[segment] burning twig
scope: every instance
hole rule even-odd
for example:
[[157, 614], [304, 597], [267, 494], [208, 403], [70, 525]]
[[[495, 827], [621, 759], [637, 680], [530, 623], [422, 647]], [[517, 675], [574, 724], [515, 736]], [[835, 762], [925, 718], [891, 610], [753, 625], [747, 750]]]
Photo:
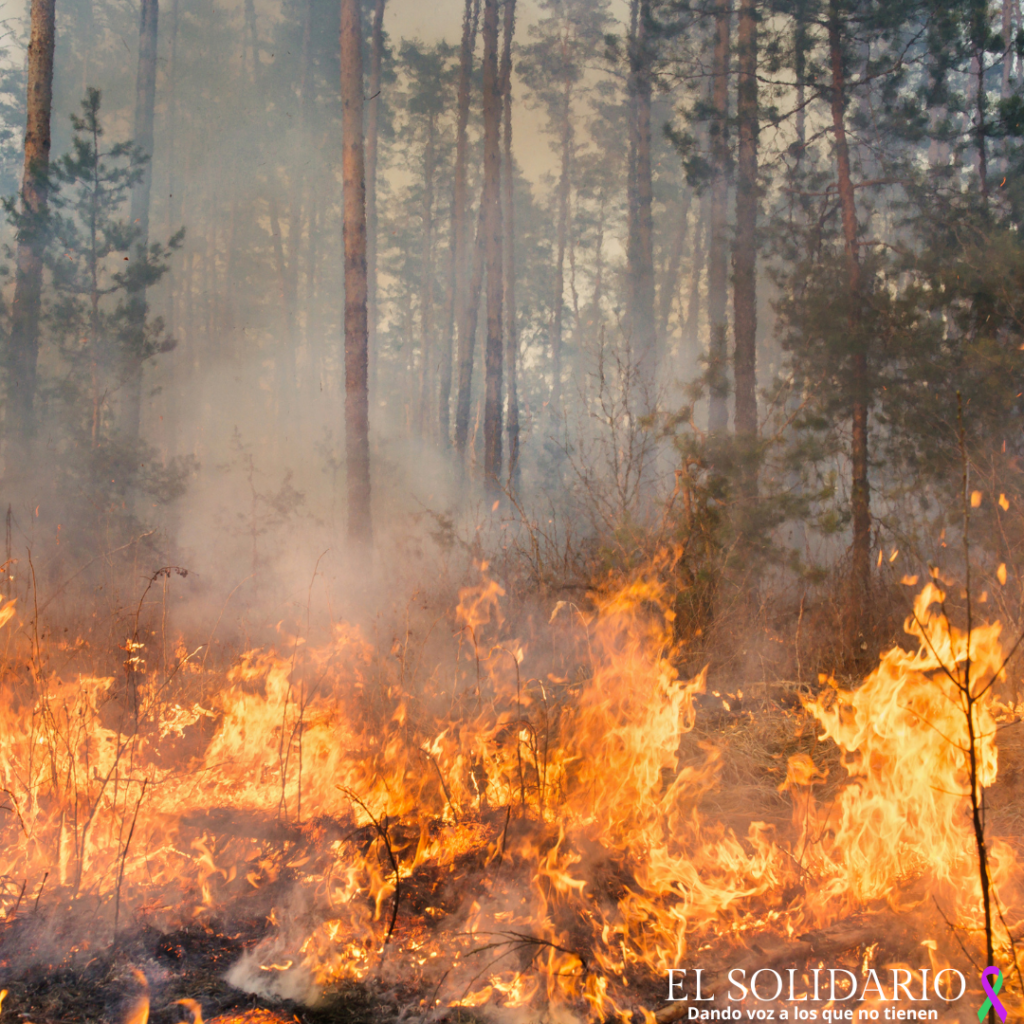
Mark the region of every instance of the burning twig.
[[33, 656], [32, 663], [37, 679], [41, 678], [42, 673], [39, 638], [39, 615], [38, 590], [31, 549], [27, 549], [27, 559], [29, 564], [33, 593]]
[[434, 991], [430, 1002], [428, 1005], [431, 1009], [437, 1004], [437, 997], [442, 985], [447, 978], [450, 972], [450, 969], [444, 972]]
[[133, 651], [137, 649], [139, 642], [139, 623], [143, 606], [146, 598], [153, 585], [161, 578], [170, 578], [172, 573], [184, 578], [188, 576], [188, 570], [177, 565], [159, 567], [148, 579], [147, 584], [139, 600], [135, 614], [132, 635], [124, 647], [130, 653], [125, 663], [126, 673], [130, 682], [137, 664], [137, 660], [131, 656]]
[[8, 920], [13, 919], [17, 914], [19, 909], [27, 887], [27, 878], [24, 879], [17, 899], [13, 910]]
[[391, 919], [384, 941], [381, 954], [381, 968], [383, 964], [384, 952], [390, 940], [395, 927], [400, 899], [400, 871], [398, 862], [394, 852], [388, 828], [387, 816], [385, 816], [383, 825], [376, 819], [363, 802], [354, 792], [344, 787], [339, 787], [346, 795], [361, 807], [370, 819], [383, 842], [395, 875], [395, 895]]
[[200, 644], [194, 650], [178, 660], [174, 668], [166, 678], [165, 685], [175, 678], [178, 672], [193, 658], [208, 645]]
[[[505, 648], [500, 648], [512, 658], [516, 672], [517, 725], [522, 719], [521, 688], [521, 675], [519, 665], [519, 659], [515, 653]], [[517, 736], [516, 749], [520, 789], [521, 806], [525, 814], [525, 780], [523, 771], [520, 734], [517, 728]], [[508, 823], [506, 820], [506, 830]]]
[[433, 765], [436, 771], [450, 810], [451, 810], [455, 823], [459, 825], [459, 817], [454, 806], [450, 793], [442, 772], [435, 758], [430, 751], [425, 748], [419, 748], [421, 752], [428, 758]]
[[[967, 451], [963, 415], [962, 395], [957, 391], [957, 411], [959, 442], [962, 465], [963, 546], [965, 566], [965, 589], [967, 597], [967, 636], [962, 684], [958, 684], [963, 696], [969, 747], [969, 773], [972, 823], [976, 845], [984, 914], [986, 949], [986, 964], [994, 964], [994, 932], [991, 903], [991, 876], [989, 866], [989, 854], [985, 834], [985, 814], [984, 791], [981, 787], [974, 717], [974, 705], [979, 697], [973, 694], [971, 688], [971, 659], [972, 609], [970, 589], [970, 540], [969, 536], [970, 504], [968, 497], [969, 472], [970, 464]], [[995, 1023], [995, 1009], [990, 1005], [988, 1016], [991, 1024]]]
[[934, 894], [932, 894], [931, 899], [946, 924], [949, 931], [957, 942], [961, 950], [976, 970], [980, 971], [981, 969], [973, 957], [962, 942], [955, 926], [948, 918], [938, 902]]
[[22, 828], [23, 833], [28, 836], [28, 830], [20, 811], [16, 797], [8, 788], [0, 788], [0, 791], [12, 799], [13, 807], [2, 807], [1, 810], [13, 810], [17, 817]]
[[[998, 915], [1009, 940], [1011, 945], [1011, 952], [1015, 954], [1015, 946], [1016, 941], [1005, 919], [1003, 911], [1002, 902], [999, 897], [998, 890], [994, 890], [995, 904]], [[1022, 991], [1024, 993], [1024, 978], [1022, 975], [1018, 959], [1015, 955], [1011, 955], [1012, 963]]]
[[579, 960], [584, 973], [588, 973], [588, 969], [586, 958], [578, 952], [541, 938], [532, 935], [515, 932], [503, 933], [512, 936], [512, 938], [520, 943], [521, 948], [532, 946], [540, 948], [550, 948], [574, 957]]
[[[472, 977], [465, 988], [462, 998], [465, 999], [477, 981], [500, 960], [524, 949], [535, 947], [534, 952], [531, 956], [531, 960], [535, 958], [542, 948], [547, 948], [564, 953], [575, 958], [579, 961], [584, 974], [588, 973], [587, 960], [576, 951], [530, 934], [514, 932], [472, 932], [470, 936], [486, 935], [509, 936], [503, 941], [491, 942], [473, 949], [466, 953], [467, 957], [492, 950], [506, 949]], [[560, 976], [565, 972], [553, 972], [554, 976]]]
[[496, 852], [499, 868], [501, 866], [506, 848], [507, 834], [510, 821], [512, 806], [510, 802], [506, 809], [506, 818], [499, 841]]
[[116, 890], [115, 903], [114, 923], [113, 928], [115, 945], [117, 940], [117, 932], [119, 919], [120, 897], [126, 859], [128, 851], [134, 832], [139, 812], [149, 780], [148, 778], [143, 780], [140, 795], [135, 810], [120, 861]]
[[37, 913], [40, 899], [45, 885], [49, 875], [49, 871], [45, 872], [36, 897], [33, 910], [33, 914]]

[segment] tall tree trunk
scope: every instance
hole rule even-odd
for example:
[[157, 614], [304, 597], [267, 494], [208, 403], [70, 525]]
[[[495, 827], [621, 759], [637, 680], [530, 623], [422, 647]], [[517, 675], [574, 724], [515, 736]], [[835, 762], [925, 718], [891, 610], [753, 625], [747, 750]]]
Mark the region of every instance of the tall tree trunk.
[[55, 23], [55, 0], [32, 0], [27, 85], [27, 114], [22, 192], [22, 208], [27, 221], [19, 232], [16, 256], [16, 283], [12, 306], [7, 398], [9, 422], [8, 463], [17, 475], [28, 469], [30, 444], [35, 432], [35, 399], [37, 376], [44, 239], [44, 221], [47, 210], [47, 184], [49, 165]]
[[1002, 35], [1006, 52], [1002, 62], [1000, 95], [1004, 99], [1008, 98], [1011, 92], [1010, 85], [1014, 47], [1013, 42], [1014, 15], [1016, 6], [1016, 0], [1002, 0]]
[[808, 0], [799, 0], [794, 15], [796, 23], [794, 33], [794, 73], [796, 88], [796, 143], [797, 147], [795, 156], [798, 164], [804, 159], [806, 144], [806, 70], [807, 56], [811, 43], [808, 27], [809, 21]]
[[306, 274], [306, 285], [307, 335], [309, 342], [311, 371], [310, 376], [310, 389], [315, 392], [319, 386], [322, 370], [322, 334], [318, 288], [318, 272], [320, 233], [323, 215], [315, 193], [312, 198], [309, 219], [309, 241], [307, 251]]
[[221, 292], [222, 321], [219, 329], [225, 338], [224, 347], [227, 358], [236, 364], [243, 356], [236, 329], [237, 324], [236, 305], [237, 281], [236, 282], [238, 214], [239, 198], [234, 194], [231, 199], [225, 250], [223, 281]]
[[[275, 265], [281, 295], [285, 338], [284, 343], [277, 352], [275, 361], [279, 383], [278, 398], [290, 405], [296, 380], [295, 303], [290, 291], [293, 279], [288, 267], [285, 255], [278, 198], [276, 194], [277, 176], [273, 171], [267, 185], [269, 190], [268, 208]], [[254, 0], [244, 0], [244, 18], [248, 27], [253, 63], [253, 83], [260, 110], [265, 113], [267, 108], [266, 86], [261, 59]]]
[[[300, 251], [302, 247], [303, 220], [308, 218], [307, 197], [307, 182], [306, 165], [301, 156], [306, 149], [313, 107], [312, 73], [313, 69], [313, 16], [315, 0], [307, 0], [303, 16], [303, 35], [299, 90], [298, 144], [292, 155], [293, 173], [290, 192], [288, 289], [292, 305], [290, 317], [294, 334], [296, 369], [296, 399], [301, 391], [299, 367], [299, 349], [301, 344], [308, 361], [308, 331], [300, 331], [301, 312], [304, 308], [300, 298]], [[308, 329], [308, 312], [304, 323]]]
[[472, 273], [460, 317], [458, 362], [459, 370], [456, 406], [455, 445], [460, 461], [464, 461], [465, 453], [469, 437], [469, 421], [471, 406], [472, 378], [476, 343], [478, 316], [486, 262], [486, 204], [482, 194], [478, 214], [475, 240], [472, 257]]
[[518, 361], [518, 340], [516, 311], [514, 165], [512, 142], [512, 94], [511, 90], [512, 46], [515, 24], [515, 0], [505, 0], [503, 48], [501, 64], [501, 80], [504, 114], [504, 200], [503, 221], [505, 294], [504, 299], [508, 382], [507, 405], [507, 419], [509, 483], [514, 492], [519, 488], [519, 420], [517, 371]]
[[696, 349], [698, 344], [700, 301], [700, 283], [707, 253], [708, 241], [709, 200], [705, 198], [701, 200], [699, 217], [695, 227], [691, 249], [691, 278], [686, 317], [682, 332], [684, 340], [688, 342]]
[[602, 187], [599, 201], [595, 243], [593, 283], [593, 290], [590, 302], [590, 310], [589, 325], [591, 330], [596, 332], [601, 323], [603, 318], [601, 305], [604, 297], [604, 255], [603, 246], [607, 209], [607, 195]]
[[852, 403], [852, 445], [851, 449], [853, 534], [850, 616], [850, 635], [854, 638], [858, 629], [870, 588], [870, 525], [868, 467], [868, 370], [866, 339], [860, 335], [861, 271], [859, 255], [859, 233], [849, 151], [845, 127], [846, 88], [842, 46], [840, 17], [834, 0], [829, 9], [828, 32], [831, 72], [831, 108], [845, 246], [849, 300], [849, 328], [854, 347], [851, 377]]
[[983, 47], [978, 47], [975, 58], [977, 68], [976, 77], [976, 127], [975, 125], [979, 181], [983, 205], [987, 208], [989, 200], [989, 189], [987, 165], [987, 146], [986, 142], [987, 128], [986, 112], [987, 96], [985, 85], [985, 52]]
[[461, 317], [464, 306], [464, 278], [466, 266], [467, 162], [468, 142], [467, 132], [470, 103], [470, 90], [473, 56], [479, 11], [479, 0], [465, 0], [457, 105], [456, 156], [450, 233], [451, 247], [445, 308], [445, 328], [442, 346], [439, 373], [439, 443], [444, 449], [450, 445], [450, 411], [453, 370], [453, 354], [456, 318]]
[[679, 205], [679, 222], [673, 234], [672, 246], [658, 295], [658, 321], [657, 334], [663, 349], [667, 346], [667, 338], [672, 306], [678, 290], [683, 254], [688, 233], [689, 213], [692, 197], [689, 190]]
[[[137, 227], [136, 260], [147, 260], [149, 240], [149, 213], [152, 178], [158, 25], [158, 0], [142, 0], [140, 20], [139, 53], [136, 88], [134, 142], [146, 154], [147, 160], [142, 169], [142, 175], [131, 192], [130, 222]], [[140, 432], [142, 383], [145, 357], [146, 286], [143, 280], [140, 286], [132, 289], [127, 298], [129, 326], [123, 421], [123, 434], [129, 443], [137, 442]]]
[[433, 308], [434, 302], [433, 233], [433, 220], [436, 137], [436, 114], [430, 113], [428, 120], [428, 131], [424, 153], [423, 240], [421, 263], [422, 273], [420, 300], [422, 351], [420, 394], [417, 415], [417, 427], [421, 436], [432, 431], [433, 383]]
[[366, 185], [368, 353], [370, 372], [369, 390], [376, 394], [378, 359], [377, 331], [378, 319], [378, 276], [377, 272], [378, 244], [377, 178], [378, 156], [379, 116], [383, 43], [383, 23], [386, 0], [374, 0], [374, 11], [371, 31], [370, 64], [366, 118]]
[[342, 160], [343, 182], [343, 227], [345, 310], [344, 314], [345, 410], [348, 499], [348, 531], [350, 539], [363, 545], [372, 542], [368, 402], [367, 268], [366, 249], [367, 242], [364, 146], [362, 40], [360, 0], [341, 0], [341, 23], [340, 32], [343, 147]]
[[[561, 118], [561, 169], [557, 194], [558, 212], [553, 304], [551, 317], [550, 342], [552, 365], [552, 385], [549, 402], [549, 413], [557, 421], [561, 414], [562, 342], [563, 338], [565, 261], [568, 237], [571, 187], [572, 126], [572, 103], [571, 77], [567, 75], [563, 87]], [[568, 45], [563, 38], [563, 49]]]
[[492, 494], [500, 493], [502, 461], [502, 410], [503, 358], [502, 317], [504, 284], [502, 262], [502, 228], [500, 178], [501, 155], [500, 140], [502, 98], [498, 73], [498, 49], [499, 29], [498, 0], [484, 0], [483, 42], [484, 46], [483, 74], [484, 158], [484, 204], [486, 208], [487, 320], [485, 359], [484, 449], [484, 471], [487, 490]]
[[[757, 19], [756, 0], [741, 0], [738, 24], [738, 69], [737, 102], [738, 148], [736, 199], [736, 236], [733, 256], [735, 349], [734, 354], [735, 405], [735, 432], [752, 439], [757, 433], [756, 363], [756, 237], [758, 154]], [[749, 481], [756, 486], [756, 476]]]
[[285, 334], [284, 352], [278, 357], [279, 394], [286, 409], [290, 405], [296, 381], [295, 300], [292, 290], [293, 279], [285, 253], [278, 198], [276, 194], [276, 177], [268, 183], [270, 190], [268, 206], [275, 265], [281, 295]]
[[653, 198], [651, 115], [652, 84], [650, 28], [651, 0], [633, 0], [629, 85], [631, 121], [631, 153], [634, 159], [632, 171], [633, 193], [630, 199], [627, 250], [628, 297], [629, 307], [627, 318], [633, 355], [644, 403], [651, 404], [655, 399], [654, 389], [657, 373], [657, 343], [655, 323], [655, 285], [652, 206]]
[[728, 266], [727, 211], [729, 166], [728, 112], [729, 57], [731, 26], [731, 0], [715, 0], [715, 44], [713, 54], [713, 68], [712, 103], [714, 115], [710, 131], [710, 143], [713, 172], [711, 191], [710, 234], [708, 257], [708, 298], [709, 342], [708, 365], [709, 402], [709, 432], [724, 433], [728, 425], [727, 327], [726, 314]]
[[[182, 204], [176, 171], [177, 151], [177, 60], [179, 0], [171, 0], [170, 19], [170, 52], [167, 75], [168, 104], [165, 136], [166, 140], [168, 173], [167, 236], [173, 235], [180, 220]], [[165, 444], [168, 459], [177, 455], [179, 418], [180, 392], [185, 380], [182, 352], [178, 351], [168, 362], [166, 369], [169, 399], [165, 407]], [[177, 295], [180, 285], [178, 268], [168, 270], [166, 323], [169, 337], [175, 338], [178, 324]]]

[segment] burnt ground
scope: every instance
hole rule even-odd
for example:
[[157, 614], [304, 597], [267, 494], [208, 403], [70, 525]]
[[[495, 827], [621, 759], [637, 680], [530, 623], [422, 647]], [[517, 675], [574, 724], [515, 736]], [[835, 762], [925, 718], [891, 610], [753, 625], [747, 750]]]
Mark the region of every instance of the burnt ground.
[[[338, 1020], [351, 1024], [374, 1024], [394, 1015], [394, 1006], [360, 985], [338, 990], [323, 1005], [313, 1008], [286, 1001], [270, 1002], [232, 987], [223, 978], [225, 971], [245, 950], [258, 942], [266, 930], [255, 923], [245, 932], [222, 933], [215, 922], [193, 925], [164, 934], [144, 926], [122, 934], [115, 945], [92, 954], [77, 947], [62, 957], [43, 958], [20, 970], [7, 965], [7, 955], [15, 945], [19, 951], [11, 959], [24, 960], [34, 943], [54, 945], [60, 938], [39, 914], [26, 916], [0, 932], [0, 987], [9, 990], [0, 1013], [7, 1024], [85, 1024], [89, 1022], [126, 1022], [138, 1019], [135, 1012], [144, 998], [149, 1000], [149, 1021], [153, 1024], [177, 1024], [194, 1021], [194, 1013], [177, 1000], [193, 1000], [200, 1004], [203, 1020], [255, 1024], [295, 1021], [305, 1024], [329, 1024]], [[141, 985], [137, 972], [142, 971], [148, 984]]]

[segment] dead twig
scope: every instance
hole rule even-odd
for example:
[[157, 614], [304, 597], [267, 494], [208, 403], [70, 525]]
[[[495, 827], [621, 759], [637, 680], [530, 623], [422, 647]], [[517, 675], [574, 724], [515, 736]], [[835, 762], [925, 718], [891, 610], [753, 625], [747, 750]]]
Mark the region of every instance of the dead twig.
[[114, 922], [113, 929], [115, 946], [117, 939], [117, 933], [119, 918], [121, 887], [125, 868], [126, 859], [136, 824], [138, 815], [149, 780], [148, 777], [142, 781], [140, 795], [136, 805], [128, 835], [121, 855], [116, 888]]
[[49, 875], [49, 871], [46, 870], [34, 903], [33, 914], [37, 913], [39, 903], [44, 887]]
[[430, 751], [424, 748], [419, 748], [421, 753], [432, 763], [436, 771], [450, 810], [451, 810], [455, 823], [459, 824], [459, 818], [455, 808], [447, 785], [438, 763]]
[[342, 792], [357, 804], [367, 815], [383, 842], [395, 875], [395, 895], [390, 924], [382, 947], [379, 971], [383, 968], [384, 953], [392, 935], [396, 924], [401, 892], [400, 885], [400, 874], [399, 865], [390, 839], [387, 816], [382, 824], [375, 818], [357, 794], [345, 787], [340, 787]]
[[980, 971], [981, 969], [964, 945], [960, 938], [955, 926], [949, 919], [944, 912], [933, 894], [932, 893], [931, 899], [945, 922], [950, 932], [956, 940], [962, 951], [975, 969]]

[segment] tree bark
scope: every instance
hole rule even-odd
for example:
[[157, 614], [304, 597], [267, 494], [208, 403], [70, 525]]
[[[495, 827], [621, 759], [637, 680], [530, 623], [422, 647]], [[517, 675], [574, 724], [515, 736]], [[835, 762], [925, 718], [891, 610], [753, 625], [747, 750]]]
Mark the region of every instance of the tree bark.
[[1006, 52], [1002, 62], [1001, 77], [1001, 99], [1007, 99], [1011, 93], [1010, 81], [1011, 79], [1013, 52], [1013, 31], [1016, 13], [1018, 19], [1017, 0], [1002, 0], [1002, 35]]
[[[299, 348], [301, 344], [308, 354], [309, 343], [308, 326], [308, 302], [304, 305], [300, 297], [300, 252], [302, 248], [303, 220], [309, 220], [309, 209], [312, 205], [314, 188], [309, 190], [309, 203], [306, 198], [308, 181], [303, 153], [306, 148], [313, 109], [312, 81], [313, 65], [313, 20], [315, 0], [307, 0], [303, 15], [303, 36], [299, 91], [298, 143], [292, 154], [292, 182], [289, 190], [290, 206], [289, 229], [288, 295], [291, 306], [289, 314], [293, 332], [296, 368], [294, 397], [298, 398], [301, 384], [299, 370]], [[300, 311], [306, 308], [305, 331], [300, 331]]]
[[464, 460], [465, 451], [469, 438], [469, 421], [471, 402], [472, 380], [480, 299], [486, 261], [486, 204], [482, 194], [478, 214], [475, 240], [472, 257], [472, 272], [461, 314], [459, 328], [459, 374], [456, 407], [455, 446], [460, 460]]
[[368, 405], [367, 238], [364, 151], [364, 108], [361, 17], [360, 0], [341, 0], [341, 25], [340, 32], [343, 147], [342, 158], [343, 182], [343, 227], [345, 310], [344, 314], [345, 410], [348, 504], [348, 534], [355, 543], [368, 544], [372, 541]]
[[[140, 179], [131, 192], [130, 221], [138, 230], [135, 259], [146, 260], [149, 242], [149, 213], [152, 178], [158, 25], [158, 0], [142, 0], [140, 18], [139, 57], [136, 86], [134, 141], [147, 157]], [[144, 283], [127, 295], [129, 327], [122, 434], [129, 443], [137, 442], [140, 434], [142, 385], [145, 357], [146, 288]]]
[[512, 46], [515, 24], [515, 0], [505, 0], [503, 48], [500, 73], [504, 115], [504, 198], [503, 221], [504, 259], [504, 302], [508, 380], [507, 403], [508, 470], [510, 488], [517, 491], [519, 480], [519, 418], [517, 368], [518, 362], [518, 340], [516, 311], [514, 165], [512, 142], [512, 94], [511, 90]]
[[428, 116], [427, 136], [424, 152], [423, 241], [421, 261], [422, 271], [420, 298], [422, 353], [419, 404], [417, 414], [417, 426], [421, 435], [432, 430], [433, 382], [432, 366], [433, 362], [433, 332], [434, 279], [433, 256], [434, 245], [433, 234], [434, 183], [436, 159], [436, 115], [432, 113]]
[[804, 159], [806, 144], [806, 74], [807, 54], [811, 45], [808, 27], [809, 19], [808, 0], [798, 0], [794, 16], [796, 22], [793, 41], [794, 51], [794, 73], [796, 89], [796, 149], [795, 158], [798, 165]]
[[655, 323], [655, 282], [653, 236], [653, 180], [651, 146], [652, 53], [648, 35], [651, 16], [651, 0], [633, 0], [635, 14], [630, 18], [634, 33], [631, 41], [629, 87], [632, 119], [631, 148], [635, 162], [632, 170], [633, 194], [630, 198], [627, 250], [628, 301], [629, 307], [627, 318], [634, 361], [641, 390], [641, 401], [646, 405], [653, 405], [657, 368], [657, 343]]
[[758, 155], [757, 21], [756, 0], [741, 0], [738, 23], [738, 65], [737, 110], [738, 146], [736, 200], [736, 234], [733, 258], [735, 348], [734, 353], [735, 408], [734, 426], [737, 434], [753, 439], [757, 432], [756, 366], [756, 238]]
[[502, 461], [503, 317], [502, 220], [500, 182], [501, 150], [500, 146], [501, 106], [502, 100], [498, 72], [498, 45], [499, 31], [498, 0], [484, 0], [483, 42], [484, 46], [483, 75], [484, 155], [484, 204], [486, 209], [487, 323], [485, 358], [484, 461], [485, 484], [490, 495], [500, 493]]
[[592, 331], [596, 332], [603, 319], [602, 308], [602, 303], [604, 296], [604, 273], [605, 261], [603, 247], [607, 210], [607, 196], [604, 188], [602, 188], [599, 201], [594, 254], [593, 290], [590, 302], [589, 326]]
[[853, 531], [850, 619], [851, 637], [856, 634], [870, 588], [870, 523], [868, 469], [868, 366], [865, 339], [860, 336], [861, 271], [859, 255], [859, 234], [848, 144], [845, 128], [846, 88], [839, 14], [833, 1], [829, 9], [828, 32], [831, 73], [831, 107], [846, 258], [849, 310], [848, 325], [854, 348], [851, 373], [852, 413], [851, 476]]
[[[168, 96], [165, 137], [167, 153], [167, 237], [174, 234], [176, 224], [180, 221], [182, 205], [176, 170], [177, 150], [177, 60], [179, 0], [171, 0], [170, 17], [170, 52], [167, 75]], [[179, 410], [178, 393], [185, 380], [182, 354], [179, 350], [166, 368], [167, 389], [171, 397], [165, 406], [165, 446], [168, 459], [177, 455], [178, 446]], [[178, 326], [177, 296], [180, 285], [180, 272], [171, 267], [168, 272], [166, 318], [168, 335], [173, 339]]]
[[[561, 167], [557, 195], [558, 211], [553, 303], [551, 318], [550, 345], [552, 364], [552, 385], [549, 401], [549, 413], [556, 421], [561, 417], [562, 345], [564, 309], [564, 282], [571, 186], [572, 127], [571, 106], [572, 99], [571, 78], [568, 72], [563, 87], [562, 108]], [[563, 52], [568, 42], [563, 39]]]
[[8, 459], [17, 475], [28, 469], [30, 443], [35, 433], [35, 399], [37, 376], [44, 239], [44, 222], [47, 206], [55, 28], [55, 0], [32, 0], [27, 85], [27, 115], [22, 193], [22, 209], [27, 221], [18, 236], [16, 256], [16, 281], [11, 313], [10, 357], [7, 397], [9, 414]]
[[305, 293], [307, 313], [307, 335], [309, 342], [311, 371], [310, 382], [311, 390], [316, 391], [322, 370], [322, 360], [323, 354], [320, 301], [318, 285], [319, 279], [318, 270], [320, 233], [323, 216], [315, 192], [311, 201], [308, 227], [309, 237], [307, 252]]
[[[291, 402], [297, 377], [296, 368], [296, 352], [294, 322], [295, 301], [289, 290], [294, 280], [287, 265], [281, 228], [281, 220], [276, 187], [276, 173], [272, 171], [268, 185], [269, 192], [268, 208], [275, 267], [279, 283], [284, 317], [284, 341], [275, 354], [275, 363], [279, 380], [278, 398], [286, 404]], [[267, 109], [266, 85], [261, 61], [254, 0], [244, 0], [244, 18], [248, 28], [253, 61], [253, 84], [261, 112], [265, 113]]]
[[281, 295], [284, 318], [285, 340], [283, 357], [278, 358], [279, 374], [281, 381], [280, 394], [286, 407], [290, 404], [297, 378], [296, 365], [295, 325], [294, 317], [295, 299], [291, 291], [293, 280], [285, 254], [278, 198], [275, 191], [277, 182], [276, 178], [269, 182], [270, 193], [268, 201], [269, 218], [275, 265]]
[[370, 370], [369, 390], [376, 393], [378, 357], [377, 335], [378, 313], [378, 277], [377, 273], [378, 249], [377, 173], [382, 54], [383, 48], [383, 23], [386, 0], [374, 0], [374, 10], [371, 31], [370, 62], [366, 116], [366, 209], [367, 231], [367, 291], [368, 355]]
[[466, 170], [468, 146], [467, 132], [470, 102], [470, 85], [480, 0], [465, 0], [457, 106], [456, 155], [450, 234], [451, 246], [445, 309], [445, 328], [439, 370], [439, 444], [446, 449], [450, 446], [450, 412], [453, 371], [453, 355], [456, 318], [461, 316], [464, 305], [464, 279], [466, 260], [466, 235], [467, 191]]
[[658, 297], [658, 306], [659, 310], [657, 335], [663, 348], [665, 347], [673, 303], [678, 289], [682, 264], [683, 253], [688, 232], [689, 213], [691, 202], [691, 193], [687, 192], [679, 204], [679, 222], [673, 234], [672, 247], [664, 274]]
[[983, 204], [987, 209], [989, 201], [989, 188], [987, 166], [987, 151], [986, 136], [987, 132], [986, 109], [985, 66], [984, 61], [985, 53], [982, 47], [977, 48], [975, 58], [977, 69], [976, 74], [977, 78], [975, 99], [976, 105], [976, 138], [978, 169], [981, 195]]
[[711, 126], [711, 155], [714, 175], [711, 188], [710, 232], [708, 259], [708, 297], [709, 343], [708, 366], [709, 402], [709, 432], [724, 433], [728, 427], [727, 334], [726, 310], [727, 290], [727, 211], [729, 164], [728, 121], [728, 93], [731, 22], [731, 0], [716, 0], [712, 98], [714, 116]]
[[707, 222], [709, 218], [708, 210], [709, 202], [705, 197], [701, 202], [698, 220], [695, 227], [691, 249], [691, 275], [686, 317], [682, 332], [684, 340], [689, 342], [696, 350], [698, 343], [700, 300], [700, 283], [704, 268], [708, 245], [708, 231]]

